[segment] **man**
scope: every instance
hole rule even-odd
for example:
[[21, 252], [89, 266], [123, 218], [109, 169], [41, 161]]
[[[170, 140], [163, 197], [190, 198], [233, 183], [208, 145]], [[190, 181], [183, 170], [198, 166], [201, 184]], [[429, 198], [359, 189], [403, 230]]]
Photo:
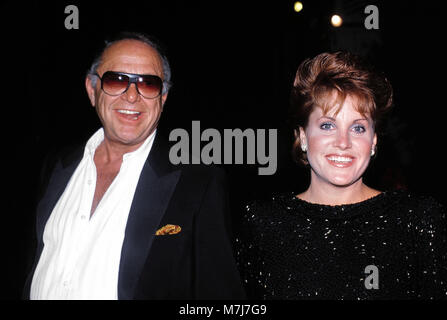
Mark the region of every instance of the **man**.
[[228, 207], [222, 172], [217, 168], [202, 166], [173, 166], [168, 159], [169, 148], [156, 132], [158, 122], [168, 95], [170, 72], [168, 61], [155, 43], [142, 34], [124, 34], [108, 44], [91, 69], [85, 81], [88, 96], [103, 125], [89, 140], [85, 146], [73, 154], [61, 156], [53, 165], [41, 199], [37, 207], [37, 252], [34, 264], [26, 283], [25, 294], [32, 299], [236, 299], [244, 296], [232, 253], [231, 242], [227, 233]]

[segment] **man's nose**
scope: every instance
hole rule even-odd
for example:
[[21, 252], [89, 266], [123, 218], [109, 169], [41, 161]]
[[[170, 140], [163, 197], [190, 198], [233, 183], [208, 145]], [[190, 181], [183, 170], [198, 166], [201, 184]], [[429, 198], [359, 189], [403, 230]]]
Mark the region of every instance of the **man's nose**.
[[126, 92], [122, 95], [128, 102], [135, 103], [139, 98], [139, 94], [135, 83], [131, 83], [129, 87]]
[[342, 131], [341, 130], [337, 132], [335, 143], [335, 146], [343, 150], [351, 147], [351, 138], [348, 132]]

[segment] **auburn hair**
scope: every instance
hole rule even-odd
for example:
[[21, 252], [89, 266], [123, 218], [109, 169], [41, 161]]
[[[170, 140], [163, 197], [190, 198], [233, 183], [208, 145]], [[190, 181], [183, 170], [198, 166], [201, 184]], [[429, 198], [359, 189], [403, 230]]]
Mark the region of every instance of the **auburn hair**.
[[291, 93], [290, 102], [290, 122], [295, 134], [295, 138], [292, 149], [292, 154], [295, 161], [307, 165], [306, 155], [301, 149], [301, 143], [299, 135], [299, 127], [305, 129], [308, 124], [309, 116], [316, 107], [322, 108], [324, 115], [336, 105], [335, 115], [339, 112], [345, 100], [348, 95], [356, 99], [356, 110], [363, 116], [371, 118], [373, 123], [375, 132], [380, 134], [383, 115], [392, 106], [393, 98], [393, 92], [392, 87], [388, 79], [359, 56], [349, 52], [340, 51], [333, 53], [322, 53], [313, 58], [304, 60], [298, 68]]

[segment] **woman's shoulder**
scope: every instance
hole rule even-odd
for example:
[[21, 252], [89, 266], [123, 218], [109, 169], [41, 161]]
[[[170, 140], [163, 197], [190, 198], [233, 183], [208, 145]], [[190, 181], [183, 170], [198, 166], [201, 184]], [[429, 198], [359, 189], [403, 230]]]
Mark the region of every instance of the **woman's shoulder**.
[[396, 190], [394, 191], [388, 191], [389, 197], [394, 198], [396, 205], [400, 206], [405, 209], [410, 213], [416, 215], [420, 215], [424, 216], [434, 214], [436, 215], [443, 214], [445, 215], [445, 209], [444, 205], [431, 195], [416, 193], [411, 191], [401, 190]]
[[293, 199], [297, 193], [291, 192], [276, 192], [270, 194], [266, 196], [255, 199], [249, 200], [246, 204], [244, 210], [244, 214], [245, 220], [250, 221], [260, 220], [263, 221], [263, 219], [274, 219], [279, 218], [285, 214], [290, 208], [290, 203]]
[[277, 220], [286, 219], [293, 213], [300, 211], [307, 213], [312, 212], [316, 218], [319, 213], [327, 214], [328, 211], [332, 212], [339, 211], [343, 212], [342, 217], [346, 217], [350, 211], [382, 211], [387, 211], [396, 215], [411, 217], [418, 219], [428, 220], [433, 219], [445, 219], [446, 211], [444, 205], [438, 201], [432, 196], [405, 190], [387, 190], [376, 196], [363, 202], [350, 205], [333, 206], [319, 205], [306, 202], [296, 198], [297, 192], [276, 192], [264, 197], [258, 198], [247, 202], [244, 209], [244, 220], [249, 223], [258, 223], [262, 225], [269, 221], [273, 223]]
[[408, 227], [415, 231], [420, 236], [426, 236], [431, 237], [436, 233], [445, 234], [447, 225], [446, 214], [446, 207], [434, 197], [430, 195], [412, 192], [410, 191], [393, 191], [389, 192], [389, 196], [395, 200], [395, 205], [391, 209], [398, 218], [408, 223]]

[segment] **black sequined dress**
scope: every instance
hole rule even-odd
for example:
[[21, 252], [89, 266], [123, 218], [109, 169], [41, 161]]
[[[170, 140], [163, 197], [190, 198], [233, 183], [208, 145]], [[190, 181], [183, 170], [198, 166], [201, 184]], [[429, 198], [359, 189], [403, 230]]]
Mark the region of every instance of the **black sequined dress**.
[[430, 197], [414, 196], [402, 191], [387, 191], [362, 202], [347, 205], [333, 206], [313, 204], [297, 198], [291, 193], [278, 195], [267, 201], [255, 201], [247, 205], [244, 217], [236, 239], [236, 255], [242, 278], [245, 284], [248, 298], [257, 299], [341, 299], [358, 300], [381, 299], [447, 299], [446, 216], [444, 207]]

